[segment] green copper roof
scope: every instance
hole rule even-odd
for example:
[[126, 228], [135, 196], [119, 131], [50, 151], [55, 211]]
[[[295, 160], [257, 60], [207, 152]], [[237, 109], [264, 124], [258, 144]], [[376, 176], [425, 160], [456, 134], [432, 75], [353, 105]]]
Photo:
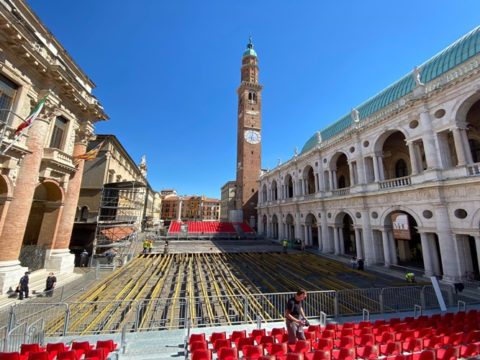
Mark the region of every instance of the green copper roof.
[[[425, 84], [431, 81], [476, 55], [480, 54], [480, 26], [471, 31], [420, 66], [419, 66], [421, 82]], [[413, 76], [411, 72], [396, 82], [362, 104], [356, 108], [359, 112], [360, 121], [371, 115], [413, 91], [416, 85]], [[321, 139], [326, 140], [335, 136], [352, 125], [353, 121], [349, 113], [321, 131]], [[302, 153], [306, 152], [316, 146], [319, 142], [317, 134], [314, 134], [305, 144], [302, 149]]]
[[249, 43], [247, 45], [247, 49], [244, 51], [243, 56], [243, 57], [248, 56], [253, 56], [257, 57], [257, 54], [253, 48], [254, 46], [252, 41], [252, 37], [249, 38]]

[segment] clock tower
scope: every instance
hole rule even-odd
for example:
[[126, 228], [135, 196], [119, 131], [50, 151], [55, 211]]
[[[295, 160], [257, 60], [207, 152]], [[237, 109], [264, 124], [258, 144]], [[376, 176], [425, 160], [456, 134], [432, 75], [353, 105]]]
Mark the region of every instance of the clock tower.
[[261, 165], [261, 95], [262, 87], [258, 82], [258, 60], [251, 37], [243, 54], [241, 70], [241, 83], [237, 90], [238, 98], [237, 152], [236, 189], [236, 209], [243, 212], [242, 218], [244, 222], [256, 227], [257, 213], [256, 208], [258, 200], [258, 179], [260, 175]]

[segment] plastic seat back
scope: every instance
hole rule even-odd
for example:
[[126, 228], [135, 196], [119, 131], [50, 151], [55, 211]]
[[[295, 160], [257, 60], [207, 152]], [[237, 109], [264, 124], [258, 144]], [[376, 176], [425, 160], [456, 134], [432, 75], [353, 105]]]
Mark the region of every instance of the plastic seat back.
[[311, 348], [311, 342], [307, 340], [299, 340], [295, 343], [294, 352], [297, 353], [303, 353], [310, 352]]
[[333, 350], [332, 355], [333, 359], [336, 360], [354, 360], [355, 358], [355, 350], [352, 348], [341, 348], [337, 350]]
[[[238, 353], [236, 348], [221, 348], [218, 353], [217, 356], [218, 360], [237, 360], [238, 358]], [[198, 360], [196, 359], [191, 359], [194, 360]]]
[[194, 350], [196, 351], [192, 352], [191, 359], [192, 360], [211, 360], [211, 354], [210, 350]]
[[379, 348], [380, 350], [380, 354], [383, 355], [387, 356], [392, 355], [400, 355], [402, 352], [401, 343], [397, 342], [389, 342], [385, 344], [380, 344]]
[[101, 360], [106, 360], [105, 349], [106, 348], [98, 348], [96, 349], [92, 349], [86, 352], [85, 355], [86, 358], [91, 357], [97, 357]]
[[190, 344], [189, 349], [190, 347], [190, 352], [192, 353], [196, 350], [206, 350], [208, 349], [208, 345], [206, 342], [202, 341], [194, 341]]
[[193, 342], [194, 341], [206, 341], [205, 334], [203, 333], [199, 334], [191, 334], [189, 340], [189, 344]]
[[327, 350], [318, 350], [313, 353], [313, 355], [312, 360], [331, 360], [331, 352]]
[[454, 360], [458, 359], [458, 355], [459, 353], [458, 348], [454, 347], [449, 347], [447, 348], [442, 348], [436, 349], [435, 354], [436, 360]]
[[210, 343], [213, 344], [214, 344], [216, 340], [222, 339], [226, 339], [226, 332], [213, 332], [210, 337]]
[[217, 339], [213, 345], [214, 350], [218, 352], [219, 350], [220, 349], [225, 347], [230, 348], [231, 346], [231, 341], [227, 339]]
[[355, 338], [355, 343], [356, 345], [365, 346], [371, 346], [375, 345], [375, 340], [373, 335], [369, 334], [365, 334]]
[[0, 352], [0, 360], [21, 360], [21, 357], [19, 353], [17, 352]]
[[109, 339], [110, 340], [98, 340], [96, 343], [96, 348], [104, 348], [108, 349], [109, 352], [111, 352], [115, 350], [117, 345], [115, 343], [113, 340]]
[[304, 360], [304, 354], [302, 353], [288, 353], [285, 358], [285, 360]]
[[[28, 360], [50, 360], [50, 356], [48, 352], [46, 351], [42, 351], [38, 352], [29, 352], [28, 355]], [[58, 356], [57, 355], [57, 359], [62, 360], [58, 358]]]
[[357, 357], [359, 357], [363, 359], [378, 359], [379, 353], [378, 347], [374, 345], [368, 345], [366, 346], [360, 346], [356, 348], [356, 353]]
[[33, 343], [31, 344], [21, 344], [20, 350], [20, 354], [25, 354], [28, 352], [40, 352], [43, 350], [38, 343]]
[[71, 351], [66, 351], [58, 353], [57, 356], [56, 360], [79, 360], [80, 358], [75, 350], [69, 350]]
[[63, 344], [65, 343], [47, 343], [46, 350], [49, 352], [57, 352], [57, 353], [70, 350]]
[[285, 343], [275, 343], [271, 346], [270, 350], [267, 349], [269, 355], [280, 356], [287, 354], [288, 350], [287, 344]]
[[252, 360], [256, 360], [262, 356], [263, 356], [263, 345], [247, 345], [242, 348], [242, 353], [244, 358], [247, 358]]
[[317, 342], [311, 343], [315, 350], [330, 351], [332, 350], [334, 346], [333, 339], [326, 338], [324, 339], [321, 338], [316, 341]]

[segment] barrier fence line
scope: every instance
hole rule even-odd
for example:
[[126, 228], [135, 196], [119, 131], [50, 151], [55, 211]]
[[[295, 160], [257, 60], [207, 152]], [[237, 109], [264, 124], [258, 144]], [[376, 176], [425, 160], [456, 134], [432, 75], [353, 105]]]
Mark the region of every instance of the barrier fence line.
[[[28, 322], [31, 330], [41, 327], [47, 336], [88, 335], [117, 332], [124, 327], [128, 331], [148, 331], [174, 329], [186, 329], [188, 325], [198, 327], [241, 324], [254, 324], [258, 316], [265, 322], [283, 322], [286, 302], [294, 293], [270, 293], [221, 295], [224, 290], [214, 286], [210, 289], [205, 288], [201, 297], [180, 297], [178, 289], [158, 289], [157, 298], [151, 299], [50, 303], [28, 303], [16, 304], [1, 315], [7, 325], [0, 329], [1, 340], [20, 338], [25, 331]], [[412, 286], [407, 287], [362, 289], [351, 289], [335, 291], [309, 291], [304, 306], [306, 317], [317, 318], [323, 313], [330, 317], [361, 315], [366, 311], [372, 314], [411, 311], [416, 305], [426, 309], [438, 308], [438, 303], [432, 286]], [[444, 296], [448, 295], [447, 290], [443, 289]], [[449, 306], [454, 306], [457, 302], [450, 302]], [[162, 297], [168, 293], [171, 297]], [[190, 285], [194, 279], [189, 279]], [[8, 342], [3, 347], [9, 347]]]

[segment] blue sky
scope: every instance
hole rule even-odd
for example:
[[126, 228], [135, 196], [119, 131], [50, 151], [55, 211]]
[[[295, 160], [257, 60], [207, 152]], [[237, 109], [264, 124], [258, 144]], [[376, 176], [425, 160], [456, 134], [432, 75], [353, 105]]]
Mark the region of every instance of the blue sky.
[[236, 89], [239, 85], [241, 57], [251, 34], [259, 57], [260, 81], [264, 87], [262, 110], [262, 167], [272, 169], [280, 158], [284, 162], [292, 157], [296, 146], [299, 150], [312, 134], [330, 124], [428, 59], [479, 24], [480, 2], [476, 0], [449, 1], [445, 0], [403, 1], [368, 0], [356, 1], [217, 0], [213, 1], [181, 0], [90, 0], [76, 1], [54, 0], [27, 0], [32, 8], [96, 85], [94, 92], [103, 105], [111, 120], [97, 124], [96, 133], [116, 135], [137, 163], [144, 153], [147, 157], [149, 182], [155, 190], [174, 188], [181, 194], [195, 194], [220, 198], [220, 188], [226, 181], [235, 179], [237, 102]]

